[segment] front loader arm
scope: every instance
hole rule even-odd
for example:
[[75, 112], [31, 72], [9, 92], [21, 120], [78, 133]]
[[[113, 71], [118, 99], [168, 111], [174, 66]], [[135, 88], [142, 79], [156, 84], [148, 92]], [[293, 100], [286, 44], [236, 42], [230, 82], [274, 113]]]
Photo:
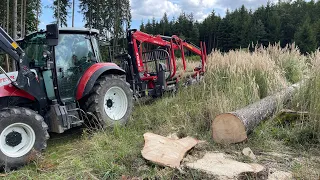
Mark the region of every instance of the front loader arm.
[[23, 51], [13, 39], [0, 27], [0, 49], [4, 51], [6, 53], [10, 55], [15, 61], [19, 62], [19, 60], [20, 56], [24, 53]]
[[[34, 97], [39, 103], [39, 109], [45, 105], [46, 101], [46, 95], [42, 88], [41, 89], [40, 84], [36, 77], [36, 75], [30, 70], [29, 65], [27, 58], [27, 57], [24, 52], [18, 44], [0, 27], [0, 49], [9, 55], [17, 62], [18, 66], [18, 76], [15, 82], [12, 82], [12, 85], [16, 87], [16, 88], [25, 92]], [[6, 74], [6, 71], [2, 73]]]
[[[32, 74], [33, 74], [29, 67], [29, 65], [27, 61], [27, 58], [24, 52], [21, 48], [5, 31], [0, 27], [0, 49], [9, 55], [17, 62], [18, 62], [18, 78], [16, 82], [13, 83], [15, 84], [13, 85], [18, 86], [19, 89], [22, 89], [22, 86], [25, 86], [26, 81], [24, 77], [26, 77], [29, 84], [30, 79], [29, 78], [32, 78]], [[21, 76], [19, 78], [19, 75], [23, 75]]]

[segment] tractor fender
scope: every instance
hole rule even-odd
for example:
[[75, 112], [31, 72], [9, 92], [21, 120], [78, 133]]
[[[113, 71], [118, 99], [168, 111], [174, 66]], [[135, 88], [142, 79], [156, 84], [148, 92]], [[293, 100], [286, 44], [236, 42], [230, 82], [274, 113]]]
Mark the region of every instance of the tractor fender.
[[85, 73], [83, 75], [78, 83], [76, 94], [76, 99], [79, 100], [83, 97], [89, 94], [93, 87], [95, 83], [101, 75], [106, 74], [111, 74], [124, 75], [126, 72], [117, 65], [114, 63], [96, 63], [87, 69]]
[[17, 88], [11, 84], [7, 84], [9, 85], [0, 86], [0, 98], [5, 97], [20, 97], [25, 98], [30, 100], [35, 101], [35, 97], [34, 97], [28, 93], [24, 91]]

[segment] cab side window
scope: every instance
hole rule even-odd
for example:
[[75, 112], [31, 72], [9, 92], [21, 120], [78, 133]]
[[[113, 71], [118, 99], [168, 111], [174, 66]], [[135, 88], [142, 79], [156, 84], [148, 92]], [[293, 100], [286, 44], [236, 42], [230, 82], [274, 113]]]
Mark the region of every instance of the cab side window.
[[29, 37], [29, 39], [24, 40], [21, 42], [19, 42], [19, 46], [24, 50], [28, 58], [30, 65], [31, 68], [38, 67], [42, 67], [46, 65], [46, 58], [43, 57], [43, 52], [49, 50], [49, 48], [46, 44], [46, 41], [45, 34], [36, 34], [35, 36]]

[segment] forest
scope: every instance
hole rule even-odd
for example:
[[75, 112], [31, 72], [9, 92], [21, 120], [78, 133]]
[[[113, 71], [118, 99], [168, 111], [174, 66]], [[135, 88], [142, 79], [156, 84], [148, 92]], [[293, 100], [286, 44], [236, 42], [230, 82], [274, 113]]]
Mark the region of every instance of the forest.
[[198, 45], [198, 41], [206, 41], [208, 52], [210, 52], [214, 49], [218, 49], [224, 52], [234, 49], [241, 48], [247, 48], [251, 45], [261, 45], [266, 46], [280, 42], [281, 46], [284, 47], [288, 44], [296, 43], [299, 47], [301, 52], [304, 53], [315, 51], [320, 45], [320, 1], [316, 1], [312, 0], [308, 2], [303, 0], [291, 1], [282, 1], [280, 0], [276, 3], [268, 2], [267, 6], [262, 6], [254, 10], [248, 9], [244, 6], [234, 10], [227, 10], [225, 17], [218, 16], [214, 11], [206, 18], [201, 22], [197, 21], [192, 13], [182, 13], [177, 17], [170, 20], [165, 13], [160, 21], [153, 19], [144, 24], [143, 21], [140, 27], [141, 31], [153, 34], [157, 34], [170, 35], [175, 34], [184, 38]]

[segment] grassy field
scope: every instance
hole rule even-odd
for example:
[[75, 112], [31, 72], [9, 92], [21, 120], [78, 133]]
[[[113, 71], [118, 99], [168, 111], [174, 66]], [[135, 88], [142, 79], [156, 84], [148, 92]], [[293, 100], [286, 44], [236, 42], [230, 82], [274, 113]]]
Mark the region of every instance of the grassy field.
[[[5, 178], [10, 179], [118, 179], [123, 175], [127, 176], [154, 179], [207, 179], [214, 178], [195, 170], [185, 169], [181, 171], [157, 166], [143, 159], [140, 153], [144, 143], [143, 136], [144, 132], [151, 132], [166, 136], [172, 133], [177, 133], [179, 137], [191, 136], [208, 142], [208, 144], [194, 149], [189, 154], [201, 156], [205, 151], [218, 151], [236, 155], [245, 147], [250, 147], [258, 157], [258, 162], [269, 168], [275, 168], [281, 170], [292, 171], [295, 177], [299, 179], [316, 179], [320, 177], [320, 116], [320, 97], [318, 91], [320, 87], [320, 52], [306, 56], [300, 55], [299, 50], [291, 46], [283, 49], [277, 45], [267, 48], [257, 48], [251, 53], [239, 50], [223, 54], [219, 52], [214, 52], [208, 56], [208, 68], [204, 81], [200, 84], [185, 88], [181, 87], [176, 95], [169, 95], [150, 104], [136, 103], [134, 112], [127, 126], [110, 129], [104, 132], [89, 133], [84, 129], [75, 129], [61, 135], [51, 134], [47, 151], [33, 163], [17, 171], [9, 173]], [[300, 80], [308, 75], [311, 79], [306, 87], [301, 90], [295, 97], [288, 108], [310, 112], [310, 117], [291, 121], [279, 117], [263, 122], [249, 137], [248, 142], [227, 146], [218, 145], [212, 141], [210, 128], [212, 119], [220, 113], [243, 107]], [[239, 160], [247, 162], [249, 159], [238, 156]]]

